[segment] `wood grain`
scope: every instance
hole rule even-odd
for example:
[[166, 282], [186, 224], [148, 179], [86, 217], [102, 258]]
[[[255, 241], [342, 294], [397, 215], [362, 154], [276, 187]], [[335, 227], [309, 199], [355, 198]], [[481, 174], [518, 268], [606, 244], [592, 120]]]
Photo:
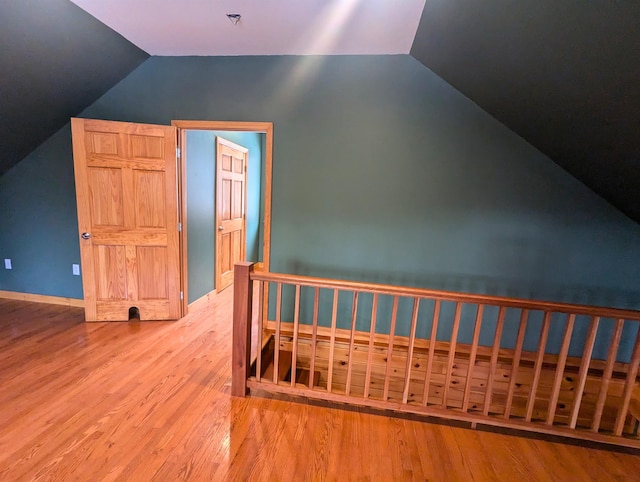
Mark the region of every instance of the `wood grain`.
[[446, 375], [441, 407], [446, 410], [448, 403], [448, 394], [452, 379], [452, 374], [456, 351], [456, 347], [461, 317], [461, 310], [462, 306], [461, 303], [456, 303], [452, 332], [450, 338], [450, 348], [448, 356]]
[[327, 389], [330, 393], [332, 389], [332, 377], [333, 373], [331, 368], [333, 365], [335, 342], [337, 315], [339, 296], [339, 292], [336, 288], [334, 291], [333, 289], [332, 319], [330, 333], [329, 367], [330, 367], [327, 378]]
[[188, 310], [198, 311], [207, 307], [215, 298], [217, 293], [215, 289], [202, 296], [196, 300], [188, 304]]
[[[521, 311], [521, 313], [519, 326], [515, 349], [512, 363], [511, 378], [509, 385], [507, 398], [505, 404], [504, 418], [509, 420], [510, 416], [513, 397], [516, 385], [517, 373], [519, 367], [523, 349], [523, 345], [527, 327], [529, 314], [529, 310], [525, 309]], [[575, 429], [575, 424], [571, 427]]]
[[613, 335], [612, 335], [607, 356], [607, 365], [603, 374], [603, 379], [601, 385], [595, 413], [593, 420], [592, 431], [597, 432], [600, 426], [601, 418], [607, 398], [609, 388], [613, 372], [613, 368], [616, 358], [624, 326], [624, 319], [618, 319], [615, 323], [615, 327]]
[[0, 299], [0, 480], [311, 480], [633, 480], [640, 471], [639, 454], [602, 450], [602, 446], [564, 445], [557, 439], [536, 439], [457, 427], [454, 422], [428, 423], [413, 417], [394, 418], [367, 408], [342, 410], [325, 402], [306, 404], [278, 394], [240, 398], [230, 397], [232, 292], [227, 289], [205, 307], [176, 322], [106, 323], [83, 324], [83, 309]]
[[280, 339], [281, 315], [282, 293], [282, 284], [278, 283], [276, 290], [276, 321], [275, 342], [274, 365], [275, 367], [273, 377], [273, 381], [275, 384], [279, 380], [278, 375], [279, 367], [280, 345]]
[[[350, 330], [336, 328], [334, 337], [337, 341], [349, 342]], [[388, 345], [388, 334], [374, 333], [374, 343], [376, 347]], [[521, 361], [534, 363], [537, 358], [537, 351], [521, 351]], [[354, 336], [358, 343], [369, 343], [370, 335], [369, 331], [356, 331]], [[397, 335], [394, 338], [394, 347], [409, 347], [409, 337]], [[592, 359], [589, 369], [604, 370], [607, 364], [606, 360]], [[513, 361], [513, 349], [507, 348], [499, 348], [498, 359], [508, 358]], [[543, 359], [543, 364], [558, 364], [558, 354], [545, 353]], [[293, 323], [284, 320], [279, 326], [284, 335], [293, 333]], [[331, 330], [326, 327], [319, 326], [317, 332], [318, 339], [329, 339]], [[492, 347], [479, 345], [477, 349], [478, 356], [486, 356], [490, 357], [493, 351]], [[416, 348], [428, 349], [431, 345], [430, 339], [416, 338], [415, 343]], [[471, 344], [457, 343], [455, 352], [469, 354], [472, 349]], [[628, 373], [629, 364], [615, 361], [614, 366], [614, 372]], [[438, 351], [449, 351], [451, 344], [447, 341], [437, 341], [433, 343]], [[311, 332], [310, 325], [302, 324], [299, 328], [299, 335], [304, 336], [310, 336]], [[579, 357], [567, 357], [567, 364], [579, 365], [583, 359]], [[266, 329], [272, 332], [277, 328], [274, 320], [267, 320]], [[439, 309], [438, 300], [436, 300], [436, 305]], [[433, 332], [431, 338], [436, 338]]]
[[619, 409], [614, 430], [615, 435], [621, 435], [631, 400], [633, 395], [634, 389], [639, 393], [636, 403], [640, 403], [640, 386], [636, 383], [640, 362], [640, 327], [638, 327], [634, 348], [630, 364], [632, 368], [629, 372], [626, 379], [622, 404]]
[[409, 340], [408, 353], [405, 371], [405, 385], [403, 391], [403, 403], [406, 403], [408, 399], [409, 385], [411, 378], [412, 361], [414, 350], [414, 345], [416, 333], [420, 300], [417, 297], [414, 301]]
[[548, 411], [547, 424], [552, 426], [557, 405], [567, 357], [576, 316], [572, 314], [568, 316], [565, 328], [562, 345], [559, 356], [559, 361], [556, 367], [556, 373], [553, 388], [551, 394]]
[[490, 369], [488, 374], [484, 405], [484, 415], [488, 415], [493, 394], [495, 375], [502, 336], [503, 329], [504, 325], [505, 311], [504, 307], [500, 307], [495, 331], [490, 365]]
[[251, 338], [251, 322], [253, 294], [253, 283], [250, 279], [250, 274], [253, 268], [253, 263], [237, 263], [234, 269], [236, 282], [234, 286], [234, 298], [232, 322], [233, 328], [232, 373], [232, 394], [236, 396], [246, 396], [246, 380], [249, 374]]
[[474, 324], [474, 328], [472, 344], [469, 361], [469, 367], [465, 384], [465, 391], [462, 409], [466, 412], [468, 409], [469, 400], [471, 385], [471, 381], [476, 359], [479, 339], [483, 317], [484, 305], [479, 305], [476, 312], [476, 316]]
[[445, 291], [371, 283], [328, 279], [297, 275], [266, 272], [257, 272], [253, 275], [254, 279], [266, 281], [334, 289], [349, 291], [357, 291], [363, 293], [375, 293], [396, 296], [427, 298], [444, 301], [501, 306], [507, 308], [513, 308], [535, 310], [583, 315], [592, 315], [610, 318], [618, 318], [630, 320], [640, 320], [640, 311], [628, 310], [607, 307], [591, 306], [539, 300], [533, 300]]
[[433, 364], [437, 343], [436, 339], [440, 310], [440, 300], [436, 300], [434, 306], [434, 310], [432, 318], [432, 326], [430, 340], [435, 341], [429, 344], [428, 349], [428, 359], [426, 367], [424, 382], [423, 401], [423, 405], [427, 407], [429, 400], [429, 394], [430, 392], [429, 387], [432, 377]]
[[[188, 130], [233, 131], [258, 132], [265, 134], [264, 171], [264, 191], [263, 195], [264, 205], [263, 234], [263, 265], [265, 271], [269, 271], [270, 263], [271, 229], [271, 217], [273, 164], [273, 122], [216, 121], [192, 120], [174, 120], [170, 123], [179, 130], [183, 146], [186, 146], [186, 138], [184, 133]], [[186, 192], [186, 167], [183, 167], [180, 191]], [[181, 213], [186, 225], [186, 196], [184, 194]], [[186, 254], [185, 256], [182, 276], [186, 279]], [[182, 244], [186, 247], [186, 238], [185, 227]]]
[[[351, 388], [351, 380], [353, 361], [353, 353], [355, 341], [354, 340], [354, 335], [356, 328], [357, 315], [358, 305], [358, 292], [355, 292], [353, 298], [352, 310], [351, 325], [351, 331], [349, 347], [349, 352], [347, 366], [346, 391], [347, 395], [348, 395]], [[317, 327], [314, 327], [314, 335], [317, 331]], [[316, 341], [314, 336], [313, 344], [314, 342], [314, 349]]]
[[369, 398], [369, 391], [371, 376], [372, 361], [373, 357], [374, 337], [376, 329], [377, 312], [378, 302], [378, 294], [373, 294], [372, 305], [370, 324], [370, 335], [368, 345], [368, 354], [366, 372], [365, 379], [364, 398]]
[[130, 308], [137, 307], [142, 320], [176, 320], [181, 315], [180, 286], [180, 256], [178, 226], [178, 190], [176, 157], [177, 135], [175, 127], [166, 126], [74, 118], [71, 120], [79, 234], [89, 233], [87, 240], [80, 236], [80, 247], [85, 316], [87, 321], [128, 321]]
[[66, 306], [84, 308], [84, 300], [80, 299], [61, 297], [46, 295], [42, 295], [10, 291], [0, 290], [0, 299], [4, 299], [25, 301], [35, 303], [42, 303]]
[[236, 144], [216, 135], [216, 181], [215, 258], [215, 287], [218, 293], [233, 283], [234, 264], [246, 260], [246, 196], [248, 156], [248, 149]]
[[188, 303], [189, 298], [188, 275], [188, 254], [187, 250], [188, 242], [187, 190], [186, 191], [187, 168], [186, 164], [187, 154], [187, 131], [183, 129], [177, 129], [177, 143], [180, 154], [177, 158], [178, 170], [178, 221], [181, 225], [181, 229], [178, 235], [179, 239], [180, 261], [180, 284], [183, 295], [180, 306], [181, 310], [181, 317], [185, 317], [191, 308]]
[[584, 345], [583, 354], [580, 364], [580, 368], [578, 376], [579, 380], [574, 401], [572, 406], [570, 426], [571, 428], [575, 428], [579, 412], [589, 368], [591, 364], [593, 351], [599, 324], [600, 318], [593, 315], [590, 320], [589, 333]]
[[300, 309], [300, 292], [301, 294], [300, 286], [296, 286], [295, 289], [294, 324], [293, 340], [292, 345], [292, 364], [291, 387], [295, 386], [296, 378], [297, 352], [298, 345], [297, 341], [298, 337], [299, 317]]
[[[391, 374], [391, 370], [393, 354], [393, 342], [395, 334], [398, 306], [398, 298], [396, 295], [393, 300], [392, 311], [389, 331], [388, 340], [385, 375], [384, 390], [383, 400], [387, 400], [388, 396], [389, 386]], [[352, 339], [353, 335], [351, 335]]]
[[[318, 320], [319, 298], [319, 289], [314, 289], [314, 311], [312, 331], [312, 337], [311, 341], [312, 347], [310, 358], [310, 373], [315, 373], [315, 360], [316, 356], [315, 351], [317, 344], [317, 332]], [[309, 376], [309, 388], [313, 388], [313, 381], [314, 377]]]

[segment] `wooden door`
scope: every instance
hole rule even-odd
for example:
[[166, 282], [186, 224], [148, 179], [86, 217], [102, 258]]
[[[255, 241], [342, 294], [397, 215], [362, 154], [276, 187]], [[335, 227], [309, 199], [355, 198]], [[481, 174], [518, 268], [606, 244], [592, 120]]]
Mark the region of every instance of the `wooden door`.
[[127, 321], [131, 308], [138, 308], [141, 320], [167, 320], [180, 318], [180, 296], [176, 145], [176, 127], [127, 123], [85, 119], [71, 119], [85, 311], [86, 321]]
[[218, 293], [233, 283], [233, 270], [235, 263], [245, 260], [246, 252], [245, 211], [245, 200], [246, 172], [248, 153], [247, 149], [224, 139], [218, 136], [216, 143], [216, 222], [217, 229], [216, 244], [216, 267], [215, 286]]

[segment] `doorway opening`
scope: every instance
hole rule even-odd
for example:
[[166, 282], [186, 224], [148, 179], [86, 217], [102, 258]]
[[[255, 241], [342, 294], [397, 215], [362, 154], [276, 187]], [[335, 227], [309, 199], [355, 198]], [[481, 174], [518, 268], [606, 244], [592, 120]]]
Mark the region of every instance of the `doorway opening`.
[[[188, 309], [207, 301], [232, 280], [232, 259], [255, 261], [261, 269], [269, 270], [270, 248], [272, 157], [273, 135], [273, 124], [264, 122], [241, 122], [176, 120], [171, 122], [178, 130], [178, 143], [181, 154], [178, 159], [179, 179], [179, 213], [181, 225], [180, 240], [182, 302], [182, 316], [187, 315]], [[246, 149], [246, 180], [243, 185], [238, 178], [227, 183], [227, 188], [219, 184], [222, 176], [219, 171], [221, 159], [217, 159], [220, 149], [220, 141], [225, 147], [240, 148], [239, 153]], [[243, 220], [227, 220], [220, 214], [232, 214], [234, 202], [238, 213], [239, 205], [229, 190], [244, 191], [242, 202]], [[231, 226], [245, 225], [244, 241], [234, 248], [233, 241], [235, 234], [223, 238], [223, 234], [229, 234]], [[224, 203], [218, 196], [223, 193], [228, 205], [224, 208]], [[240, 160], [231, 157], [229, 162], [239, 164]]]

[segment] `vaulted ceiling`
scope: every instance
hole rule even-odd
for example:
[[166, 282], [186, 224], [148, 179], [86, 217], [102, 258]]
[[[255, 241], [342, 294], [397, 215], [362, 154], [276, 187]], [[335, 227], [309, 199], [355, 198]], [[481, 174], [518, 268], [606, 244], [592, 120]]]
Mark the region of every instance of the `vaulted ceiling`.
[[145, 60], [148, 54], [67, 0], [8, 0], [0, 2], [0, 115], [0, 176], [67, 123], [72, 115], [76, 115], [93, 102]]
[[[396, 3], [379, 0], [279, 0], [274, 2], [201, 0], [100, 0], [13, 0], [0, 3], [0, 140], [3, 148], [0, 157], [0, 175], [9, 169], [151, 55], [209, 55], [410, 54], [634, 220], [640, 222], [640, 3], [634, 2], [543, 0], [405, 0]], [[242, 15], [235, 26], [226, 14]]]
[[635, 220], [640, 222], [640, 1], [501, 0], [427, 0], [411, 52], [414, 57], [592, 189]]

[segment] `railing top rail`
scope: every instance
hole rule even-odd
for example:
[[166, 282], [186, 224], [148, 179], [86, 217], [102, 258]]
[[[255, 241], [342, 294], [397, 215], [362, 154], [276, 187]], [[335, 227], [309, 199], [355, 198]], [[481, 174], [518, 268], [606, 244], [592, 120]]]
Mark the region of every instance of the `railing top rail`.
[[640, 311], [614, 308], [535, 300], [465, 293], [371, 283], [329, 279], [297, 275], [274, 273], [262, 271], [253, 271], [250, 276], [253, 280], [305, 286], [372, 293], [395, 296], [425, 298], [465, 303], [500, 306], [511, 308], [567, 313], [617, 319], [634, 320], [640, 320]]

